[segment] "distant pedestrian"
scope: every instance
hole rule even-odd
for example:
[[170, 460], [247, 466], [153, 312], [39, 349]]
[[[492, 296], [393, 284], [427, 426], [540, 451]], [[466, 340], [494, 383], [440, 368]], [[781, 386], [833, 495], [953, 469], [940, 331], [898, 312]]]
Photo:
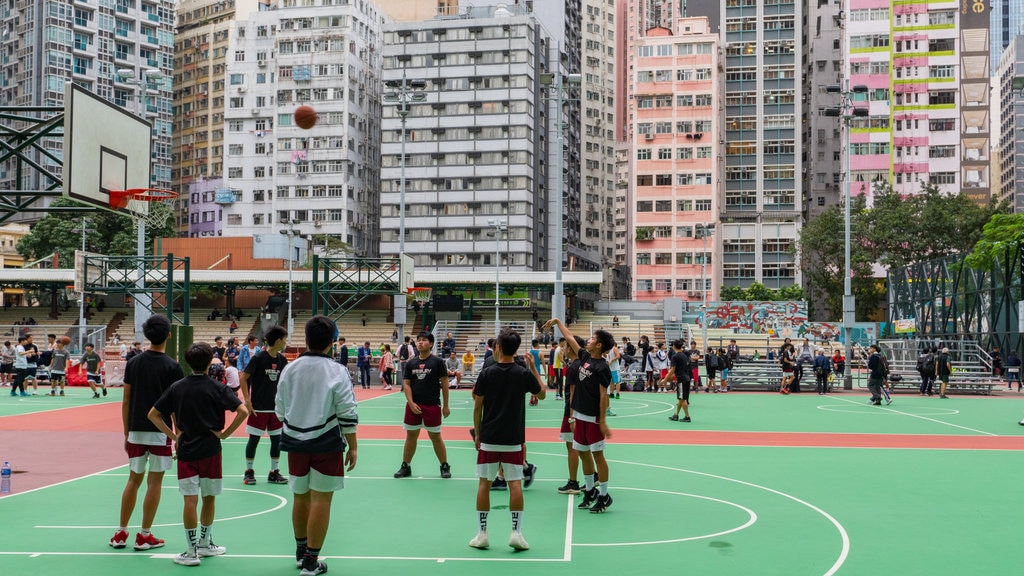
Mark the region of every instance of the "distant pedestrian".
[[947, 399], [946, 391], [953, 369], [951, 362], [950, 353], [948, 347], [944, 347], [936, 360], [936, 373], [940, 381], [940, 399]]

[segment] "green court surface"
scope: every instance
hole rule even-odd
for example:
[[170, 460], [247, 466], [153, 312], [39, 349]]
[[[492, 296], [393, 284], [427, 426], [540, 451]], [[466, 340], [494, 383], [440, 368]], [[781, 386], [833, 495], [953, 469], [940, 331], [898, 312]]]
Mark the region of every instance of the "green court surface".
[[[359, 463], [335, 498], [330, 532], [323, 553], [332, 574], [400, 574], [468, 576], [472, 574], [685, 574], [734, 575], [1021, 574], [1024, 552], [1016, 539], [1017, 517], [1024, 503], [1018, 484], [1024, 472], [1023, 451], [954, 449], [941, 445], [943, 437], [1021, 436], [1020, 418], [1024, 403], [1015, 398], [925, 398], [898, 395], [891, 407], [866, 407], [863, 394], [781, 396], [762, 394], [699, 395], [693, 398], [694, 434], [666, 432], [685, 426], [667, 420], [671, 395], [624, 394], [612, 405], [619, 415], [611, 419], [621, 438], [609, 444], [611, 510], [599, 516], [574, 508], [579, 499], [555, 493], [566, 477], [564, 443], [530, 441], [529, 460], [538, 466], [538, 479], [526, 493], [524, 533], [532, 549], [517, 554], [506, 546], [510, 525], [506, 492], [492, 492], [491, 549], [475, 550], [466, 545], [475, 532], [475, 453], [465, 430], [470, 414], [469, 394], [452, 393], [453, 414], [445, 431], [454, 478], [442, 481], [429, 443], [421, 440], [410, 479], [391, 478], [401, 459], [401, 430], [387, 427], [400, 419], [403, 398], [396, 394], [363, 400], [359, 413], [367, 438], [360, 441]], [[0, 499], [0, 565], [4, 574], [181, 574], [192, 570], [227, 575], [295, 574], [288, 486], [266, 484], [268, 440], [261, 441], [256, 464], [258, 485], [241, 485], [244, 438], [224, 442], [225, 491], [218, 499], [214, 539], [229, 552], [194, 569], [174, 565], [169, 557], [184, 549], [180, 496], [172, 473], [167, 476], [154, 531], [168, 546], [154, 551], [113, 550], [106, 545], [114, 530], [126, 466]], [[759, 441], [736, 446], [715, 442], [721, 432], [796, 432], [795, 437], [811, 437], [816, 433], [903, 435], [935, 435], [939, 441], [916, 448], [808, 447]], [[553, 397], [528, 413], [531, 436], [553, 434], [560, 411]], [[0, 414], [32, 412], [43, 399], [11, 402], [2, 397]], [[142, 498], [132, 520], [138, 526]], [[690, 437], [710, 440], [695, 445]]]

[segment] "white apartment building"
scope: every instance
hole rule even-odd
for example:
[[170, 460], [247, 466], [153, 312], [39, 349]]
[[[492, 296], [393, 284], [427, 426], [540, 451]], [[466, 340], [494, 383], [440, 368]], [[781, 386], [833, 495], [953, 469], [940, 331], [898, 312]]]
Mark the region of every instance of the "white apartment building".
[[[549, 239], [553, 225], [549, 208], [553, 186], [549, 150], [557, 139], [552, 115], [542, 94], [542, 75], [552, 70], [548, 57], [554, 53], [549, 36], [535, 16], [520, 8], [478, 7], [454, 17], [393, 25], [385, 34], [383, 80], [407, 82], [409, 99], [399, 102], [400, 90], [386, 88], [392, 98], [383, 108], [381, 159], [381, 255], [400, 253], [401, 206], [404, 195], [404, 250], [420, 268], [439, 270], [493, 270], [496, 265], [510, 270], [531, 271], [548, 270]], [[403, 123], [399, 111], [404, 105], [407, 110], [403, 156]], [[423, 82], [423, 90], [412, 90], [410, 82]], [[419, 92], [420, 101], [410, 99], [413, 92]], [[496, 250], [500, 251], [500, 261], [495, 263]]]
[[[276, 10], [255, 13], [232, 28], [225, 77], [224, 185], [233, 192], [233, 202], [223, 204], [225, 237], [287, 230], [289, 220], [298, 234], [313, 237], [314, 245], [342, 241], [354, 255], [371, 257], [378, 255], [378, 232], [380, 129], [380, 72], [382, 32], [386, 19], [370, 1], [338, 5], [330, 0], [318, 0], [311, 5], [297, 6], [295, 0], [284, 0]], [[307, 131], [294, 124], [293, 112], [300, 105], [311, 105], [319, 116], [316, 125]]]

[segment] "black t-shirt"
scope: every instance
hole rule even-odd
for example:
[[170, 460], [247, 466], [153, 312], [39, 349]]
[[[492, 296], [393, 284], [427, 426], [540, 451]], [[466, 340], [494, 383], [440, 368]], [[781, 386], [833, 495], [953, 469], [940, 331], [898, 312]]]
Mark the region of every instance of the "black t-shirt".
[[219, 347], [214, 346], [213, 349], [214, 357], [221, 360], [223, 362], [226, 357], [227, 353], [227, 348], [223, 346]]
[[[148, 419], [149, 411], [155, 403], [172, 384], [184, 377], [182, 370], [177, 361], [162, 352], [143, 351], [126, 363], [124, 378], [125, 384], [131, 386], [129, 397], [128, 431], [151, 432], [160, 432]], [[168, 414], [164, 412], [164, 421], [170, 426], [171, 422]]]
[[417, 357], [408, 361], [405, 366], [404, 379], [409, 382], [412, 390], [413, 402], [417, 404], [436, 406], [440, 406], [441, 382], [442, 377], [447, 378], [447, 369], [443, 360], [432, 354], [426, 360]]
[[600, 414], [600, 408], [601, 388], [607, 388], [611, 382], [611, 371], [607, 362], [604, 358], [592, 358], [586, 350], [581, 348], [578, 353], [580, 362], [579, 375], [579, 383], [574, 391], [572, 405], [573, 410], [585, 415], [597, 418]]
[[35, 352], [35, 354], [30, 354], [25, 356], [27, 362], [30, 368], [38, 367], [39, 359], [38, 347], [34, 344], [25, 343], [23, 346], [26, 352], [31, 350]]
[[937, 358], [938, 368], [937, 366], [938, 375], [943, 376], [949, 376], [951, 372], [950, 356], [945, 353], [941, 353]]
[[681, 350], [672, 354], [670, 361], [670, 366], [674, 371], [674, 377], [677, 383], [688, 384], [692, 379], [691, 360], [689, 354], [685, 351]]
[[533, 374], [526, 368], [516, 363], [501, 364], [497, 363], [481, 371], [474, 386], [473, 393], [477, 396], [485, 398], [479, 439], [484, 443], [508, 446], [520, 445], [525, 442], [525, 394], [539, 394], [540, 386]]
[[195, 374], [175, 382], [153, 405], [161, 414], [167, 416], [173, 413], [179, 433], [177, 450], [178, 458], [183, 461], [194, 461], [213, 456], [221, 452], [221, 442], [212, 432], [224, 429], [224, 411], [235, 411], [241, 402], [232, 390], [210, 378], [205, 374]]
[[278, 379], [281, 371], [287, 363], [287, 359], [280, 353], [275, 357], [271, 357], [265, 350], [256, 354], [246, 366], [245, 371], [249, 388], [249, 396], [253, 411], [274, 411]]

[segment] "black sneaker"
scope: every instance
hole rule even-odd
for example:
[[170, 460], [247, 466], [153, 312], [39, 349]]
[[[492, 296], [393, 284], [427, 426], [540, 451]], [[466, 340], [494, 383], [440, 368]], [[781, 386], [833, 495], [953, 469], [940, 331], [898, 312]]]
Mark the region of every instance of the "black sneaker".
[[575, 480], [568, 480], [566, 484], [562, 486], [557, 489], [558, 493], [563, 494], [579, 494], [581, 490], [579, 483]]
[[395, 478], [403, 478], [411, 476], [411, 466], [407, 463], [403, 462], [398, 470], [394, 475]]
[[268, 483], [273, 484], [287, 484], [288, 480], [281, 474], [279, 470], [272, 470], [268, 475]]
[[318, 560], [316, 563], [310, 564], [304, 562], [303, 566], [299, 574], [301, 576], [315, 576], [329, 572], [326, 563]]
[[537, 467], [534, 465], [527, 462], [524, 467], [523, 476], [524, 474], [523, 483], [523, 487], [527, 488], [532, 484], [534, 480]]
[[593, 503], [598, 499], [599, 495], [597, 488], [592, 489], [583, 492], [583, 498], [582, 502], [578, 505], [578, 509], [586, 509], [590, 508]]
[[688, 416], [681, 419], [681, 423], [682, 422], [688, 423], [691, 422], [690, 416], [689, 418]]
[[102, 392], [102, 396], [107, 396], [108, 393], [106, 388], [104, 386], [101, 390]]
[[450, 466], [447, 462], [440, 464], [440, 472], [441, 478], [448, 479], [452, 477]]
[[254, 470], [249, 469], [245, 471], [243, 478], [243, 484], [248, 485], [252, 485], [256, 484], [256, 482], [254, 474]]
[[612, 504], [612, 498], [608, 493], [602, 496], [598, 496], [594, 505], [590, 508], [590, 512], [596, 514], [605, 512]]
[[678, 415], [675, 415], [675, 414], [669, 417], [670, 422], [671, 421], [678, 421], [679, 419]]
[[505, 479], [497, 476], [491, 485], [491, 490], [500, 491], [504, 491], [508, 489], [507, 483]]

